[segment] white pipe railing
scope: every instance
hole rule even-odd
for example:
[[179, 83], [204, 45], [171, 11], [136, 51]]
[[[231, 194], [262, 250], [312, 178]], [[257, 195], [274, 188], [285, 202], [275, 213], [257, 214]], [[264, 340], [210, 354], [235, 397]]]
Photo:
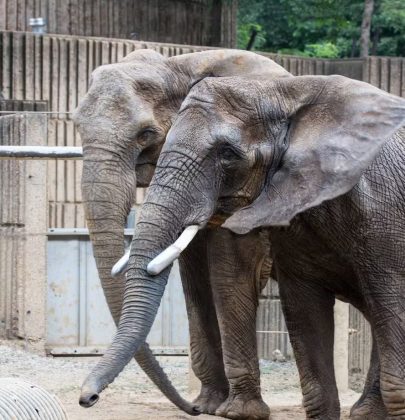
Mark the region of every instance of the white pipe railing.
[[16, 146], [0, 146], [0, 159], [83, 159], [83, 154], [82, 147], [54, 146]]

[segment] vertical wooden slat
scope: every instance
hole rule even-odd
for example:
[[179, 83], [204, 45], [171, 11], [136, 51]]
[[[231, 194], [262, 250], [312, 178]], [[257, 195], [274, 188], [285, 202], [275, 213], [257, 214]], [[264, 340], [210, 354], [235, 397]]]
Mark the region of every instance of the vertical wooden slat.
[[76, 39], [69, 39], [68, 43], [69, 49], [69, 54], [68, 58], [69, 66], [68, 77], [67, 84], [68, 82], [67, 90], [68, 96], [67, 107], [67, 111], [71, 112], [75, 109], [77, 105], [78, 83], [78, 76], [77, 72], [78, 68], [78, 48], [77, 50], [78, 43]]
[[1, 82], [1, 90], [5, 98], [8, 99], [13, 97], [12, 88], [12, 81], [13, 77], [12, 72], [13, 71], [12, 64], [12, 51], [13, 47], [12, 40], [12, 33], [2, 33], [1, 42], [2, 40], [2, 56], [1, 54], [2, 61], [0, 64], [2, 69]]
[[17, 17], [17, 25], [16, 30], [19, 31], [25, 31], [26, 29], [26, 7], [25, 0], [16, 0], [17, 6], [17, 14], [16, 19]]
[[117, 45], [117, 62], [121, 61], [124, 56], [125, 56], [124, 51], [124, 44], [122, 42], [118, 42]]
[[84, 29], [85, 27], [84, 35], [89, 36], [93, 35], [92, 26], [92, 2], [88, 1], [83, 1], [84, 7]]
[[112, 10], [112, 16], [111, 14], [113, 32], [113, 36], [119, 32], [120, 27], [120, 23], [119, 6], [115, 1], [113, 1]]
[[7, 1], [9, 0], [0, 0], [0, 30], [7, 30]]
[[100, 53], [101, 51], [100, 64], [102, 65], [111, 63], [110, 52], [110, 42], [106, 41], [102, 41], [101, 44]]
[[95, 36], [101, 36], [102, 32], [101, 28], [100, 15], [100, 0], [93, 0], [92, 3], [93, 3], [92, 14], [92, 26], [93, 24], [92, 35]]
[[[54, 36], [51, 39], [51, 52], [52, 56], [50, 74], [50, 110], [54, 111], [58, 111], [59, 99], [59, 77], [60, 71], [59, 73], [60, 63], [60, 47], [59, 43], [61, 38]], [[57, 118], [57, 114], [52, 114], [52, 118]]]
[[34, 92], [35, 84], [35, 53], [34, 40], [35, 36], [31, 34], [26, 34], [25, 41], [24, 69], [24, 99], [33, 100], [35, 96]]
[[7, 8], [7, 29], [10, 30], [16, 30], [17, 26], [17, 0], [6, 0]]
[[380, 60], [380, 80], [379, 87], [383, 90], [387, 91], [389, 90], [390, 78], [390, 73], [389, 69], [390, 59], [386, 57], [382, 57]]
[[49, 4], [48, 0], [39, 0], [39, 9], [38, 16], [41, 17], [45, 18], [47, 25], [47, 32], [51, 32], [49, 30]]
[[42, 80], [41, 99], [44, 100], [49, 101], [49, 109], [51, 109], [51, 71], [51, 53], [52, 47], [51, 38], [48, 36], [44, 36], [42, 39]]
[[35, 7], [35, 0], [24, 0], [25, 6], [26, 6], [24, 24], [24, 31], [28, 31], [30, 30], [29, 23], [29, 19], [31, 18], [35, 18], [40, 17], [40, 16], [36, 14]]
[[68, 34], [72, 34], [79, 35], [81, 34], [80, 29], [79, 4], [78, 0], [69, 0], [68, 4], [69, 16], [69, 30]]
[[42, 100], [42, 79], [43, 75], [42, 60], [43, 51], [42, 50], [42, 45], [43, 37], [36, 36], [34, 39], [34, 60], [33, 64], [34, 72], [34, 85], [33, 89], [34, 93], [34, 100]]
[[390, 73], [390, 77], [389, 92], [396, 95], [401, 96], [401, 63], [402, 59], [400, 58], [391, 58], [390, 61], [390, 67], [389, 69]]
[[70, 34], [70, 16], [69, 3], [71, 2], [64, 0], [59, 0], [57, 1], [56, 12], [56, 26], [55, 24], [56, 33], [65, 34]]
[[370, 57], [369, 62], [369, 68], [370, 74], [369, 83], [377, 87], [381, 86], [380, 85], [380, 59], [376, 57]]
[[59, 78], [58, 82], [58, 102], [57, 100], [58, 111], [61, 112], [58, 118], [65, 118], [66, 116], [63, 112], [67, 112], [67, 98], [69, 91], [69, 43], [68, 39], [60, 38], [59, 49], [59, 65], [57, 70]]
[[25, 33], [12, 33], [13, 38], [12, 51], [12, 72], [13, 70], [12, 79], [12, 99], [24, 99], [24, 62], [23, 58], [24, 48], [24, 41]]
[[88, 71], [87, 67], [88, 63], [88, 42], [84, 39], [79, 39], [77, 49], [77, 58], [78, 62], [77, 71], [77, 92], [78, 102], [84, 96], [87, 90]]
[[59, 1], [64, 1], [62, 0], [48, 0], [48, 32], [52, 34], [56, 34], [59, 33], [57, 14], [57, 9]]

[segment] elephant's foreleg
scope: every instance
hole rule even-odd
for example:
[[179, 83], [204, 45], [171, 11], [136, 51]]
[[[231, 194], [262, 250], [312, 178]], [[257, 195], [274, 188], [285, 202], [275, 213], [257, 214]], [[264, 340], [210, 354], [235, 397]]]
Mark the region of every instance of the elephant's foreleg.
[[222, 229], [209, 231], [209, 249], [210, 275], [221, 336], [224, 365], [230, 388], [228, 398], [216, 411], [217, 415], [234, 419], [269, 419], [270, 410], [262, 399], [260, 389], [260, 374], [257, 354], [256, 335], [256, 313], [260, 288], [260, 273], [261, 265], [269, 254], [269, 250], [262, 242], [257, 232], [241, 236]]
[[386, 418], [387, 414], [382, 398], [380, 386], [380, 365], [378, 351], [375, 339], [373, 336], [372, 350], [370, 360], [370, 365], [364, 389], [362, 395], [352, 408], [350, 414], [350, 419], [355, 420], [382, 420]]
[[219, 405], [227, 398], [229, 387], [225, 374], [222, 356], [221, 341], [217, 317], [215, 309], [209, 277], [207, 254], [206, 232], [201, 231], [180, 257], [180, 268], [188, 315], [190, 336], [190, 347], [192, 368], [197, 377], [201, 382], [202, 387], [199, 396], [193, 401], [202, 413], [214, 414]]
[[306, 412], [307, 418], [327, 420], [340, 420], [340, 407], [334, 372], [333, 356], [334, 338], [334, 316], [333, 312], [334, 296], [331, 292], [309, 281], [301, 280], [283, 272], [277, 266], [277, 278], [279, 282], [280, 297], [291, 343], [293, 348], [300, 377], [303, 396], [303, 404]]

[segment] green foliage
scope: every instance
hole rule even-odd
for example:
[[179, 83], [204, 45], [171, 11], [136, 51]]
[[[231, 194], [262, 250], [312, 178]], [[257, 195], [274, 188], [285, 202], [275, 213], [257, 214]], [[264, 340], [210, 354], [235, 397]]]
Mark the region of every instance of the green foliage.
[[[239, 0], [238, 25], [238, 48], [245, 48], [249, 39], [251, 28], [261, 29], [255, 48], [274, 52], [281, 52], [298, 55], [330, 58], [358, 56], [361, 23], [365, 0]], [[375, 0], [375, 7], [372, 23], [370, 53], [380, 55], [405, 55], [405, 0]]]
[[304, 52], [305, 52], [311, 57], [334, 58], [338, 58], [339, 56], [339, 51], [338, 47], [334, 44], [330, 42], [321, 42], [323, 43], [311, 44], [306, 44]]

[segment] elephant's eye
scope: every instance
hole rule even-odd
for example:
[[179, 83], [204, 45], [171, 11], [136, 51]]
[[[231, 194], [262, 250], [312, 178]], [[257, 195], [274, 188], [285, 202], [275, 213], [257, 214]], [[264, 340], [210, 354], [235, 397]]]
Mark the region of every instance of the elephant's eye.
[[149, 128], [145, 128], [139, 131], [138, 136], [137, 134], [138, 143], [142, 145], [142, 146], [146, 146], [150, 141], [154, 139], [155, 135], [157, 134], [157, 130], [152, 127], [147, 127]]
[[145, 128], [140, 131], [138, 135], [140, 137], [145, 137], [156, 133], [156, 130], [152, 128]]
[[222, 148], [220, 152], [221, 160], [226, 163], [228, 163], [232, 162], [241, 158], [241, 154], [235, 149], [228, 145]]

